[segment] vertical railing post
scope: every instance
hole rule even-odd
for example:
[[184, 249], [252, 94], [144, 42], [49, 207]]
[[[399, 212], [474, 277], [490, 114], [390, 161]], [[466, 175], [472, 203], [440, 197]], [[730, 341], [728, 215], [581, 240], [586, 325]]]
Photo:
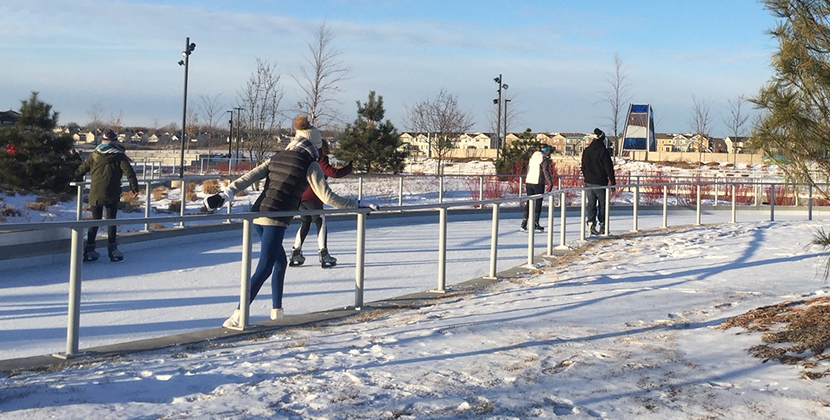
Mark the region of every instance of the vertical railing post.
[[813, 220], [813, 187], [811, 183], [808, 187], [808, 220]]
[[[180, 186], [181, 190], [180, 199], [180, 216], [183, 217], [185, 216], [186, 203], [187, 179], [188, 178], [182, 177]], [[185, 227], [185, 223], [183, 219], [180, 223], [180, 227], [183, 228]]]
[[[151, 201], [151, 181], [145, 181], [145, 191], [146, 195], [145, 200], [145, 219], [150, 217]], [[145, 223], [144, 230], [148, 232], [150, 231], [150, 227], [149, 223]]]
[[770, 187], [770, 221], [774, 221], [775, 219], [775, 184], [771, 182]]
[[251, 268], [252, 262], [253, 224], [252, 219], [246, 217], [243, 222], [242, 258], [240, 284], [240, 327], [237, 329], [244, 330], [249, 326], [250, 314], [250, 304], [249, 300], [250, 292]]
[[484, 199], [484, 177], [480, 175], [479, 178], [479, 196], [478, 200], [483, 201]]
[[547, 245], [546, 256], [553, 256], [553, 238], [554, 216], [555, 211], [554, 200], [554, 194], [551, 193], [548, 197], [548, 224], [547, 241]]
[[444, 293], [446, 284], [446, 263], [447, 241], [447, 208], [441, 207], [439, 210], [439, 255], [438, 280], [438, 288], [434, 291], [437, 292]]
[[365, 259], [365, 231], [366, 213], [357, 213], [357, 233], [356, 256], [355, 287], [355, 308], [358, 309], [363, 307], [364, 301], [364, 281]]
[[492, 212], [491, 241], [490, 263], [489, 278], [492, 279], [496, 279], [497, 265], [498, 243], [499, 214], [500, 212], [500, 203], [495, 203], [494, 202]]
[[605, 231], [603, 232], [606, 236], [610, 235], [610, 210], [611, 202], [610, 198], [611, 194], [611, 187], [606, 187], [605, 190], [605, 216], [604, 214], [605, 220]]
[[81, 293], [82, 271], [83, 228], [73, 228], [71, 237], [70, 279], [67, 324], [67, 335], [66, 350], [65, 354], [55, 354], [54, 357], [65, 358], [69, 358], [77, 355], [79, 348], [79, 332]]
[[581, 200], [580, 209], [580, 240], [584, 241], [586, 238], [586, 225], [587, 227], [586, 218], [586, 192], [583, 187], [580, 191]]
[[82, 181], [77, 184], [77, 191], [76, 214], [76, 220], [78, 221], [82, 220], [82, 211], [83, 207], [82, 203], [84, 186], [83, 181]]
[[534, 200], [527, 200], [528, 212], [528, 219], [527, 223], [528, 231], [528, 240], [527, 263], [528, 266], [533, 266], [534, 262], [535, 238], [535, 205]]
[[731, 192], [732, 196], [731, 205], [731, 223], [736, 223], [736, 211], [737, 207], [736, 190], [736, 184], [733, 183], [731, 186]]
[[663, 188], [663, 203], [662, 228], [665, 228], [664, 229], [668, 227], [667, 218], [668, 220], [668, 185], [664, 185]]
[[638, 225], [639, 207], [638, 209], [639, 200], [640, 184], [635, 185], [633, 205], [633, 223], [632, 232], [638, 232]]
[[696, 186], [696, 225], [701, 225], [701, 185], [699, 184], [697, 185]]
[[399, 195], [398, 206], [401, 207], [403, 206], [403, 196], [404, 176], [400, 174], [399, 179], [399, 187], [398, 185], [399, 191]]
[[567, 249], [566, 242], [566, 229], [567, 215], [566, 211], [567, 201], [566, 193], [561, 191], [560, 196], [560, 245], [557, 247], [560, 249]]
[[362, 176], [358, 178], [358, 200], [362, 200], [363, 198], [363, 193], [364, 179]]

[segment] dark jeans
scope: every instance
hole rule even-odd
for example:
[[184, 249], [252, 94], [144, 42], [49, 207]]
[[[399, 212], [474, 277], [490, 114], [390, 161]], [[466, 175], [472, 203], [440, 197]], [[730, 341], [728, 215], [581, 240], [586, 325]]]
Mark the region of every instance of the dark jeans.
[[284, 285], [284, 281], [287, 265], [287, 259], [283, 245], [283, 241], [286, 227], [280, 226], [268, 226], [254, 225], [254, 229], [261, 239], [261, 248], [259, 260], [256, 269], [251, 278], [251, 286], [249, 303], [253, 302], [264, 283], [270, 275], [272, 278], [271, 287], [272, 295], [272, 308], [277, 309], [282, 307], [282, 301]]
[[[112, 204], [96, 206], [91, 206], [92, 220], [101, 220], [102, 218], [104, 209], [106, 209], [106, 218], [110, 220], [115, 219], [117, 215], [118, 204], [117, 202]], [[99, 229], [98, 225], [90, 228], [89, 227], [87, 239], [87, 246], [94, 247], [96, 242], [96, 237]], [[116, 244], [117, 226], [113, 225], [108, 226], [108, 244]]]
[[[544, 193], [545, 188], [545, 184], [531, 184], [527, 183], [526, 186], [526, 192], [528, 196], [540, 194]], [[540, 219], [542, 207], [542, 199], [541, 198], [533, 200], [535, 213], [534, 216], [534, 225], [538, 225]], [[528, 202], [524, 208], [523, 217], [523, 221], [527, 221], [529, 216], [529, 211]]]
[[[586, 222], [589, 223], [597, 222], [604, 225], [605, 221], [604, 205], [606, 197], [606, 189], [591, 189], [586, 191]], [[593, 187], [603, 187], [602, 185], [594, 184], [587, 184], [583, 185], [588, 188]]]

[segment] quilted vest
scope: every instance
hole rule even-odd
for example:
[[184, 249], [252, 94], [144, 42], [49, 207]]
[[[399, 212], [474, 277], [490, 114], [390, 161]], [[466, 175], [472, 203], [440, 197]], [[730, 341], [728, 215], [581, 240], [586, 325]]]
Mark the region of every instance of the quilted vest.
[[[282, 151], [273, 157], [269, 161], [268, 173], [263, 192], [253, 206], [252, 210], [261, 212], [278, 211], [293, 211], [299, 208], [303, 193], [310, 187], [307, 178], [307, 172], [310, 164], [316, 160], [307, 152], [300, 150]], [[290, 223], [292, 217], [278, 217], [277, 220], [286, 224]]]

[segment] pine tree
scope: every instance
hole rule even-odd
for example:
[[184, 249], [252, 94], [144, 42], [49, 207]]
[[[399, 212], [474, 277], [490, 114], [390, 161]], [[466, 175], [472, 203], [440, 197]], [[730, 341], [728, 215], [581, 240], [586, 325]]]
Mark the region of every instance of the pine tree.
[[347, 124], [344, 134], [344, 139], [336, 153], [338, 159], [346, 161], [352, 161], [356, 169], [366, 173], [390, 172], [397, 173], [403, 169], [406, 153], [400, 149], [401, 144], [397, 130], [389, 120], [383, 121], [385, 114], [382, 96], [376, 96], [375, 91], [371, 91], [368, 98], [368, 102], [362, 104], [358, 100], [357, 105], [358, 118], [351, 124]]
[[519, 140], [513, 142], [508, 146], [503, 149], [502, 159], [495, 162], [496, 170], [498, 174], [523, 174], [527, 172], [527, 165], [530, 157], [537, 149], [540, 143], [532, 134], [531, 129], [529, 128], [519, 136]]
[[830, 54], [830, 0], [765, 0], [766, 7], [779, 21], [778, 26], [769, 32], [778, 41], [779, 49], [772, 57], [772, 64], [775, 74], [752, 102], [766, 112], [753, 129], [751, 146], [763, 150], [766, 155], [778, 163], [792, 180], [811, 183], [822, 195], [829, 196], [824, 186], [816, 183], [816, 171], [822, 174], [821, 179], [830, 176], [830, 161], [827, 154], [830, 149]]
[[79, 162], [70, 156], [74, 140], [67, 134], [56, 136], [53, 132], [58, 120], [58, 113], [52, 111], [52, 106], [40, 100], [37, 92], [33, 92], [29, 99], [21, 101], [20, 116], [15, 126], [0, 128], [0, 143], [5, 149], [0, 151], [0, 180], [4, 187], [25, 190], [43, 190], [53, 192], [62, 192], [66, 191]]

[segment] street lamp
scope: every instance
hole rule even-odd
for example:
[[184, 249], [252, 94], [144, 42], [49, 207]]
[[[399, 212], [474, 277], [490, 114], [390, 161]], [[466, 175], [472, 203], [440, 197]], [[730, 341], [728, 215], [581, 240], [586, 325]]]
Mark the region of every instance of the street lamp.
[[228, 172], [230, 175], [231, 167], [231, 161], [232, 151], [231, 149], [232, 145], [233, 129], [233, 110], [227, 110], [226, 112], [230, 113], [229, 127], [228, 146]]
[[182, 53], [184, 60], [180, 60], [178, 64], [185, 67], [184, 84], [183, 107], [182, 127], [181, 134], [180, 175], [182, 179], [184, 176], [184, 154], [185, 144], [187, 101], [188, 69], [189, 71], [189, 57], [196, 47], [195, 43], [191, 43], [189, 36], [186, 39], [185, 49]]
[[241, 140], [241, 132], [240, 128], [241, 118], [241, 111], [245, 108], [239, 107], [235, 107], [234, 110], [236, 110], [237, 115], [236, 120], [236, 146], [234, 156], [237, 160], [238, 165], [239, 153], [239, 147]]
[[[499, 153], [501, 149], [502, 140], [500, 135], [502, 98], [502, 89], [508, 89], [508, 85], [503, 83], [503, 79], [502, 74], [498, 74], [500, 75], [494, 79], [498, 86], [497, 93], [498, 91], [498, 98], [493, 100], [495, 105], [496, 103], [498, 107], [496, 123], [496, 133], [497, 141], [496, 150], [497, 148], [496, 160], [500, 159], [499, 158]], [[505, 124], [505, 132], [506, 130], [506, 122]]]

